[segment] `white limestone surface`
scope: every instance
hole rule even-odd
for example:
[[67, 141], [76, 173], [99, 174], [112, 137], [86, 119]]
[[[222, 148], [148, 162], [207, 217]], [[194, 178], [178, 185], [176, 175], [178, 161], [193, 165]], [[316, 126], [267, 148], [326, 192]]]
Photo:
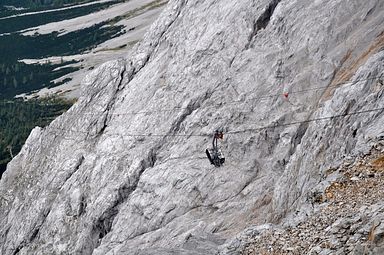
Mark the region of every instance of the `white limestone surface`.
[[[321, 181], [324, 171], [348, 157], [362, 154], [383, 139], [383, 35], [384, 3], [379, 0], [361, 0], [287, 1], [283, 0], [239, 1], [172, 0], [139, 44], [124, 58], [108, 62], [91, 72], [83, 82], [80, 99], [71, 109], [46, 128], [35, 130], [20, 153], [9, 165], [0, 184], [0, 249], [3, 254], [214, 254], [250, 225], [283, 224], [290, 214], [308, 205], [308, 192]], [[210, 146], [213, 132], [220, 127], [224, 132], [224, 139], [220, 145], [226, 157], [225, 166], [214, 168], [205, 157], [205, 149]]]

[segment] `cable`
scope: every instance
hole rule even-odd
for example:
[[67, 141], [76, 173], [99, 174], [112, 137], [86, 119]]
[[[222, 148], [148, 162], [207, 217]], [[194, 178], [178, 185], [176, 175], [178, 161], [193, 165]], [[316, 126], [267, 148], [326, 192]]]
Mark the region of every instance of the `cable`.
[[271, 125], [263, 127], [251, 129], [247, 129], [238, 131], [231, 131], [226, 133], [229, 134], [234, 134], [247, 132], [256, 131], [262, 131], [262, 130], [288, 126], [300, 124], [313, 122], [327, 120], [331, 120], [337, 118], [341, 118], [349, 116], [357, 115], [367, 113], [380, 111], [384, 111], [384, 107], [381, 108], [373, 109], [348, 113], [337, 115], [312, 119], [287, 123], [285, 123], [277, 125]]
[[[116, 136], [135, 137], [165, 137], [169, 136], [178, 137], [207, 137], [212, 135], [210, 134], [165, 134], [126, 134], [112, 133], [108, 133], [110, 134], [105, 134], [103, 135], [112, 136]], [[50, 130], [67, 131], [75, 133], [84, 133], [82, 134], [93, 135], [89, 132], [77, 130], [72, 130], [59, 128], [51, 127], [49, 128]], [[94, 136], [97, 136], [99, 134], [94, 134]]]
[[[299, 121], [279, 124], [277, 125], [270, 125], [262, 127], [250, 129], [238, 130], [226, 132], [226, 135], [235, 135], [241, 133], [250, 132], [254, 132], [281, 127], [283, 127], [300, 124], [326, 120], [331, 120], [337, 118], [343, 118], [349, 116], [381, 111], [384, 111], [384, 107], [380, 108], [353, 112], [330, 116]], [[129, 134], [107, 133], [106, 136], [111, 136], [134, 137], [158, 137], [162, 138], [167, 137], [211, 137], [213, 134]], [[50, 129], [56, 130], [67, 131], [77, 133], [83, 133], [88, 135], [90, 132], [81, 131], [77, 131], [64, 129], [56, 128], [51, 127]], [[94, 135], [97, 136], [98, 134]]]
[[[179, 107], [175, 107], [167, 109], [147, 111], [143, 111], [119, 113], [111, 113], [108, 115], [115, 115], [119, 116], [128, 115], [132, 115], [147, 114], [165, 112], [171, 112], [177, 110], [187, 110], [188, 108], [189, 107], [185, 107], [177, 106]], [[244, 100], [238, 100], [228, 101], [224, 103], [214, 104], [206, 107], [212, 107], [231, 104], [242, 103], [248, 101], [252, 101], [272, 98], [274, 97], [278, 97], [282, 96], [281, 92], [280, 94], [272, 94], [263, 96], [255, 97]], [[290, 95], [295, 94], [299, 94], [313, 91], [331, 88], [336, 88], [347, 84], [352, 82], [349, 81], [347, 82], [343, 82], [335, 84], [336, 85], [326, 86], [314, 87], [302, 90], [294, 91], [287, 93]], [[373, 80], [380, 79], [383, 75], [378, 76], [364, 79], [360, 79], [356, 80], [350, 85], [348, 86], [353, 86], [357, 84], [358, 82], [363, 81]], [[98, 114], [93, 112], [91, 113], [81, 113], [84, 114]]]
[[[378, 111], [383, 110], [384, 108], [375, 109], [355, 112], [332, 116], [319, 118], [293, 122], [276, 125], [271, 125], [263, 127], [242, 130], [238, 130], [226, 132], [226, 134], [237, 134], [246, 132], [257, 131], [274, 128], [287, 126], [318, 121], [349, 116], [353, 115], [366, 113]], [[180, 137], [209, 137], [213, 134], [148, 134], [128, 134], [110, 133], [109, 136], [114, 136], [137, 137], [157, 137], [162, 138], [167, 136]], [[126, 113], [113, 113], [110, 115], [131, 115], [147, 113], [162, 112], [174, 111], [176, 109], [189, 109], [185, 107], [176, 107], [174, 108], [161, 110], [151, 111], [134, 112]], [[344, 82], [329, 86], [316, 87], [304, 90], [290, 92], [290, 94], [295, 94], [327, 88], [338, 87], [343, 84], [347, 84], [350, 82]], [[379, 79], [383, 76], [381, 74], [380, 76], [357, 80], [352, 84], [350, 86], [357, 84], [357, 82], [371, 80]], [[53, 129], [62, 131], [66, 131], [79, 133], [83, 133], [89, 135], [89, 132], [83, 131], [68, 130], [64, 129], [56, 128], [51, 127], [51, 131]], [[249, 101], [254, 100], [265, 98], [269, 98], [277, 96], [282, 96], [279, 94], [277, 95], [270, 95], [259, 97], [252, 98], [248, 99]], [[237, 100], [224, 103], [225, 104], [231, 104], [240, 102], [244, 102], [244, 100]], [[95, 133], [94, 136], [98, 136]], [[245, 113], [249, 113], [249, 111]]]

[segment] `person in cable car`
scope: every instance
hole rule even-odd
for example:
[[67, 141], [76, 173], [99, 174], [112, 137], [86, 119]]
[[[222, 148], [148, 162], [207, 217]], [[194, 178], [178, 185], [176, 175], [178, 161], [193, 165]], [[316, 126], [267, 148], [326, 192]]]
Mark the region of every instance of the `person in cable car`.
[[206, 154], [211, 164], [217, 166], [215, 167], [219, 167], [222, 166], [225, 162], [225, 158], [222, 152], [218, 147], [218, 139], [223, 139], [223, 132], [216, 130], [215, 134], [214, 135], [212, 145], [212, 149], [206, 149]]

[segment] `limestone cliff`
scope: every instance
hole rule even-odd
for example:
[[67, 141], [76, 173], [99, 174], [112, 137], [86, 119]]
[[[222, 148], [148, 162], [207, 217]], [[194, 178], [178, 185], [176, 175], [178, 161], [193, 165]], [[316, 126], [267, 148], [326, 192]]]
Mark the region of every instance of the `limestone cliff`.
[[[34, 129], [22, 150], [9, 165], [0, 183], [0, 254], [215, 254], [219, 252], [240, 252], [227, 249], [232, 238], [251, 225], [267, 223], [281, 224], [302, 220], [304, 216], [311, 213], [308, 197], [323, 181], [329, 168], [338, 166], [346, 159], [367, 153], [384, 139], [384, 105], [383, 94], [384, 52], [384, 2], [380, 0], [315, 0], [202, 1], [172, 0], [141, 42], [126, 58], [106, 63], [88, 75], [83, 84], [82, 96], [70, 110], [45, 129]], [[221, 169], [211, 166], [205, 156], [205, 148], [210, 146], [213, 131], [222, 128], [225, 134], [222, 148], [226, 156], [226, 163]]]

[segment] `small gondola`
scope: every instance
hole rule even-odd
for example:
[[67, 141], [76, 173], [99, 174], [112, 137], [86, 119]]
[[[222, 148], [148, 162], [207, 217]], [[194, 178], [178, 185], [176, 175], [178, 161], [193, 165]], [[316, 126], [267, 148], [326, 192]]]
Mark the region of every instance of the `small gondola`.
[[217, 167], [221, 167], [225, 162], [225, 158], [221, 150], [218, 146], [218, 139], [223, 139], [223, 132], [217, 130], [214, 135], [211, 149], [206, 149], [206, 154], [211, 164]]

